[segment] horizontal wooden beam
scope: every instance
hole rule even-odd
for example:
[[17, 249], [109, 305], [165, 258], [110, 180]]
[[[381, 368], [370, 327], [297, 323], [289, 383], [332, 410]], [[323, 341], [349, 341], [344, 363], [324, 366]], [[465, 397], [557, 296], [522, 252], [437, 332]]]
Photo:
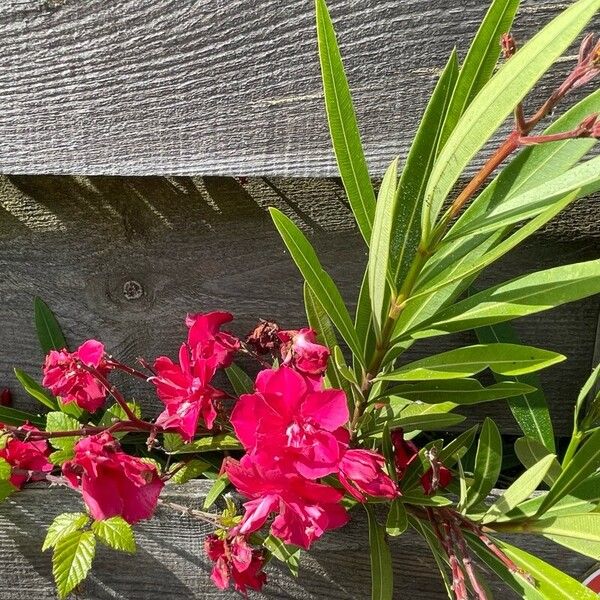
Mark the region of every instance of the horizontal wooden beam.
[[[336, 172], [327, 132], [316, 53], [313, 6], [311, 0], [186, 0], [118, 1], [20, 0], [0, 8], [0, 38], [3, 50], [0, 68], [0, 173], [128, 174], [204, 174], [331, 176]], [[366, 153], [373, 175], [381, 174], [393, 155], [404, 155], [438, 73], [455, 44], [463, 56], [489, 3], [481, 0], [330, 0], [329, 4], [336, 25], [362, 129]], [[566, 6], [558, 0], [524, 0], [515, 34], [523, 41]], [[544, 81], [542, 95], [556, 84], [576, 58], [572, 52], [558, 71]]]
[[[39, 176], [0, 177], [0, 385], [13, 388], [18, 408], [35, 409], [38, 404], [21, 391], [11, 369], [17, 366], [38, 377], [42, 360], [32, 320], [32, 299], [37, 294], [47, 301], [63, 324], [69, 343], [74, 346], [90, 336], [102, 339], [112, 354], [131, 363], [140, 355], [152, 360], [163, 353], [174, 357], [185, 334], [183, 319], [187, 312], [227, 309], [237, 316], [233, 329], [242, 336], [262, 317], [276, 320], [286, 327], [300, 327], [306, 322], [301, 299], [301, 279], [265, 211], [266, 205], [277, 205], [309, 232], [324, 262], [350, 304], [355, 300], [367, 253], [355, 230], [342, 190], [335, 180], [260, 178], [241, 183], [232, 178], [146, 178]], [[522, 342], [564, 353], [569, 360], [542, 373], [558, 435], [570, 434], [572, 408], [580, 386], [588, 376], [594, 348], [599, 299], [593, 298], [516, 322]], [[578, 216], [569, 217], [572, 227], [548, 230], [491, 267], [476, 284], [482, 288], [526, 272], [598, 257], [598, 245], [589, 231], [577, 231]], [[416, 343], [408, 358], [418, 358], [476, 340], [468, 335], [451, 335]], [[491, 415], [506, 434], [520, 432], [504, 402], [495, 402], [467, 412], [475, 418]], [[125, 394], [142, 402], [149, 415], [157, 414], [161, 405], [149, 387], [128, 381], [124, 385]], [[597, 210], [597, 205], [583, 203], [581, 210]], [[581, 221], [598, 225], [599, 218]]]
[[[78, 598], [82, 600], [158, 600], [187, 598], [194, 600], [240, 598], [232, 592], [219, 593], [210, 580], [210, 564], [203, 551], [203, 539], [210, 531], [210, 526], [170, 508], [159, 507], [156, 517], [135, 527], [138, 552], [133, 556], [119, 555], [100, 546], [91, 574]], [[0, 513], [0, 574], [4, 600], [55, 600], [50, 555], [40, 553], [46, 528], [58, 513], [82, 511], [82, 502], [75, 492], [62, 488], [49, 489], [35, 488], [16, 494], [3, 504]], [[299, 579], [293, 578], [282, 564], [273, 561], [267, 568], [269, 580], [263, 594], [254, 594], [252, 598], [268, 600], [362, 600], [370, 597], [370, 571], [368, 553], [368, 534], [363, 510], [353, 509], [351, 523], [340, 530], [329, 533], [301, 558]], [[391, 541], [395, 581], [395, 597], [416, 600], [442, 600], [447, 597], [442, 587], [435, 564], [426, 545], [420, 537], [411, 531]], [[594, 562], [539, 537], [519, 535], [507, 539], [567, 572], [581, 581]], [[163, 501], [198, 508], [210, 484], [205, 481], [194, 481], [182, 486], [168, 486], [163, 493]], [[491, 573], [486, 575], [497, 598], [513, 598], [512, 592], [501, 585]]]

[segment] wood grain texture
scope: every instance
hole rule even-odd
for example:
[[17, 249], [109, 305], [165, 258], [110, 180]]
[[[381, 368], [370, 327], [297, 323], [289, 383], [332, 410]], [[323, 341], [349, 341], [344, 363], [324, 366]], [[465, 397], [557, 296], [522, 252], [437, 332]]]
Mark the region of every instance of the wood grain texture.
[[[0, 172], [4, 173], [270, 175], [323, 176], [336, 174], [325, 119], [317, 60], [312, 0], [115, 0], [17, 0], [0, 5], [0, 139]], [[330, 4], [362, 128], [366, 153], [374, 175], [381, 174], [392, 156], [405, 154], [437, 75], [455, 44], [463, 57], [489, 2], [480, 0], [331, 0]], [[523, 41], [570, 3], [563, 0], [524, 0], [514, 34]], [[575, 52], [570, 52], [558, 70], [543, 81], [538, 96], [546, 94], [574, 62]]]
[[[32, 301], [36, 294], [45, 299], [57, 315], [72, 346], [92, 336], [103, 340], [111, 353], [129, 363], [141, 355], [150, 360], [163, 353], [174, 357], [185, 334], [183, 319], [187, 312], [227, 309], [236, 314], [235, 333], [242, 335], [251, 330], [259, 317], [273, 319], [290, 328], [306, 323], [302, 305], [301, 280], [264, 209], [269, 204], [278, 206], [308, 230], [324, 262], [348, 300], [354, 301], [365, 260], [365, 248], [352, 226], [350, 214], [338, 182], [330, 180], [250, 179], [245, 186], [230, 178], [146, 178], [39, 176], [13, 176], [0, 179], [0, 385], [13, 388], [17, 407], [35, 410], [37, 403], [22, 392], [11, 370], [16, 366], [39, 378], [41, 358], [33, 324]], [[558, 434], [569, 434], [573, 402], [591, 367], [599, 305], [599, 298], [593, 298], [516, 322], [523, 342], [565, 353], [569, 360], [542, 373]], [[560, 233], [560, 228], [537, 236], [506, 259], [495, 264], [479, 281], [481, 287], [550, 266], [599, 257], [598, 240], [585, 234], [582, 239], [573, 239], [573, 229]], [[406, 358], [417, 358], [475, 340], [468, 334], [420, 341]], [[488, 404], [467, 413], [473, 418], [491, 415], [507, 434], [519, 431], [503, 402]], [[150, 415], [159, 413], [160, 403], [145, 385], [127, 379], [122, 387], [127, 394], [141, 401]]]
[[[159, 507], [155, 519], [135, 526], [138, 553], [131, 557], [100, 548], [91, 575], [77, 598], [81, 600], [127, 600], [234, 599], [240, 596], [231, 592], [220, 593], [209, 580], [210, 566], [203, 552], [203, 539], [210, 531], [211, 526], [165, 507]], [[57, 513], [81, 511], [82, 503], [72, 490], [35, 488], [13, 496], [0, 506], [0, 572], [2, 600], [55, 600], [51, 574], [50, 554], [40, 551], [47, 527]], [[328, 534], [314, 546], [310, 553], [303, 553], [298, 580], [291, 577], [284, 566], [275, 561], [267, 567], [269, 580], [262, 593], [251, 597], [266, 600], [300, 599], [305, 600], [365, 600], [370, 597], [370, 571], [368, 555], [368, 534], [363, 511], [359, 508], [352, 511], [352, 520], [345, 528]], [[442, 600], [446, 598], [434, 563], [424, 542], [411, 531], [391, 541], [395, 581], [394, 598], [410, 598], [416, 600]], [[593, 565], [593, 560], [576, 554], [541, 538], [521, 535], [506, 538], [581, 580]], [[168, 486], [162, 494], [164, 501], [198, 508], [210, 484], [205, 481], [194, 481], [182, 486]], [[498, 598], [509, 600], [517, 597], [488, 573], [487, 578]]]

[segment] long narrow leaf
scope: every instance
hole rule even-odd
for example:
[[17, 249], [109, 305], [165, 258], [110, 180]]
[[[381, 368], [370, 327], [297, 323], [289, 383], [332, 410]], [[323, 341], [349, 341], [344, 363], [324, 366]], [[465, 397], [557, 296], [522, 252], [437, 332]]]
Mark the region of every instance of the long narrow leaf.
[[372, 600], [392, 600], [393, 596], [393, 573], [390, 549], [385, 537], [385, 528], [378, 523], [372, 507], [364, 505], [368, 516], [369, 536], [371, 563], [372, 591]]
[[370, 244], [368, 269], [369, 291], [376, 330], [379, 337], [388, 312], [387, 300], [389, 297], [388, 288], [392, 233], [392, 216], [394, 212], [394, 206], [398, 199], [397, 190], [397, 173], [398, 159], [394, 159], [388, 168], [384, 176], [378, 195], [374, 222]]
[[331, 278], [322, 267], [313, 248], [307, 239], [297, 226], [286, 216], [276, 208], [269, 208], [272, 219], [300, 272], [333, 323], [357, 358], [362, 357], [361, 346], [346, 306], [337, 287]]
[[466, 166], [517, 105], [562, 53], [567, 49], [600, 7], [600, 0], [579, 0], [562, 12], [527, 43], [492, 77], [465, 111], [441, 152], [435, 165], [427, 187], [422, 222], [424, 231], [428, 232], [437, 219], [441, 206]]
[[485, 499], [494, 486], [500, 473], [502, 460], [502, 440], [498, 428], [490, 418], [486, 418], [483, 424], [478, 444], [475, 462], [474, 477], [473, 482], [468, 490], [466, 507], [468, 508], [476, 505], [480, 502]]
[[[537, 374], [533, 373], [514, 378], [494, 374], [497, 381], [511, 381], [532, 386], [532, 390], [521, 395], [510, 397], [507, 401], [512, 414], [525, 435], [538, 441], [546, 447], [549, 452], [555, 453], [555, 445], [553, 427], [547, 401], [544, 393], [541, 388], [541, 382]], [[478, 340], [482, 343], [492, 343], [496, 342], [519, 343], [519, 338], [510, 323], [502, 323], [480, 328], [475, 329]]]
[[442, 126], [446, 120], [447, 110], [452, 97], [458, 74], [458, 64], [456, 51], [453, 51], [438, 81], [424, 114], [407, 157], [398, 188], [398, 197], [393, 218], [393, 243], [394, 281], [399, 288], [407, 272], [410, 264], [416, 253], [421, 236], [420, 212], [427, 182], [440, 147], [439, 142]]
[[494, 0], [491, 5], [476, 35], [464, 61], [461, 66], [460, 73], [448, 112], [441, 140], [443, 145], [451, 134], [463, 113], [480, 90], [489, 80], [493, 73], [500, 54], [500, 42], [502, 34], [509, 32], [519, 5], [519, 0]]
[[[546, 446], [538, 440], [527, 437], [517, 439], [514, 445], [515, 452], [520, 461], [526, 468], [530, 468], [534, 466], [547, 456], [551, 455], [556, 456], [550, 452]], [[544, 481], [551, 486], [555, 483], [562, 471], [562, 467], [555, 457], [551, 462], [550, 466], [544, 477]]]
[[46, 355], [51, 349], [60, 350], [66, 347], [66, 341], [63, 333], [54, 314], [43, 300], [38, 297], [34, 297], [34, 317], [36, 329], [42, 352]]
[[333, 26], [325, 0], [316, 0], [316, 11], [317, 33], [325, 103], [330, 132], [340, 174], [358, 226], [367, 244], [370, 240], [375, 210], [375, 197], [362, 147], [356, 116], [352, 104], [352, 100]]

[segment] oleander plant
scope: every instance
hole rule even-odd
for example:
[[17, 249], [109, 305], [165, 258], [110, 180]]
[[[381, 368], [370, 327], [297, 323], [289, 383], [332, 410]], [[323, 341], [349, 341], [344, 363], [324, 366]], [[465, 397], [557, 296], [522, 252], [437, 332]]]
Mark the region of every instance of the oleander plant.
[[[523, 599], [594, 599], [596, 595], [570, 576], [505, 540], [512, 533], [536, 535], [600, 561], [600, 397], [597, 393], [598, 366], [575, 401], [572, 437], [559, 453], [546, 401], [536, 373], [566, 359], [554, 351], [519, 344], [509, 321], [600, 293], [600, 259], [526, 274], [483, 290], [476, 282], [481, 273], [578, 200], [600, 190], [600, 159], [592, 153], [600, 132], [600, 91], [580, 92], [600, 75], [600, 43], [583, 31], [600, 8], [600, 0], [577, 0], [522, 46], [510, 34], [519, 0], [494, 0], [461, 64], [454, 50], [441, 73], [406, 158], [391, 161], [376, 194], [365, 159], [336, 36], [324, 0], [316, 0], [316, 28], [326, 111], [339, 173], [369, 257], [353, 314], [301, 229], [282, 212], [271, 208], [272, 219], [303, 278], [307, 322], [292, 330], [264, 319], [245, 337], [226, 331], [233, 318], [228, 312], [189, 313], [179, 355], [124, 364], [94, 338], [69, 348], [53, 312], [41, 299], [35, 299], [35, 321], [45, 358], [40, 381], [16, 368], [16, 376], [28, 393], [42, 404], [39, 415], [16, 410], [5, 392], [0, 407], [0, 499], [5, 499], [33, 483], [70, 487], [81, 496], [82, 510], [56, 515], [40, 551], [51, 551], [54, 578], [61, 599], [78, 589], [91, 569], [97, 543], [122, 552], [135, 552], [134, 525], [152, 517], [161, 501], [162, 488], [203, 477], [213, 481], [203, 507], [188, 512], [215, 528], [204, 542], [215, 586], [247, 592], [268, 587], [267, 562], [278, 559], [297, 576], [300, 553], [345, 524], [358, 512], [366, 510], [365, 561], [370, 553], [373, 600], [389, 600], [394, 596], [390, 539], [412, 529], [430, 548], [450, 599], [492, 598], [486, 578], [493, 573]], [[522, 430], [514, 449], [523, 467], [500, 486], [504, 440], [492, 418], [462, 431], [459, 427], [472, 405], [504, 401]], [[528, 94], [580, 36], [578, 57], [560, 85], [536, 108]], [[479, 343], [412, 360], [404, 355], [418, 340], [475, 330]], [[143, 381], [162, 413], [150, 418], [113, 383], [115, 372]]]

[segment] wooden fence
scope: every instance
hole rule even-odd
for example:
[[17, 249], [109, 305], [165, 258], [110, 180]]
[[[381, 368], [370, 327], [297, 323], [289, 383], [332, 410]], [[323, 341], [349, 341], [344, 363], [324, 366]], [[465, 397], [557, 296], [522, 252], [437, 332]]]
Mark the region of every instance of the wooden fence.
[[[184, 313], [222, 308], [236, 313], [235, 332], [245, 334], [259, 317], [273, 319], [288, 327], [302, 326], [301, 282], [264, 209], [277, 205], [306, 229], [345, 296], [353, 301], [366, 256], [336, 174], [327, 132], [317, 62], [311, 0], [115, 0], [13, 0], [0, 8], [0, 207], [0, 385], [13, 388], [17, 407], [32, 409], [35, 403], [17, 388], [13, 366], [39, 376], [40, 362], [32, 319], [32, 298], [38, 294], [53, 308], [73, 345], [90, 336], [102, 338], [112, 353], [126, 361], [175, 352], [184, 334]], [[395, 154], [404, 155], [437, 74], [454, 44], [464, 51], [487, 7], [484, 0], [330, 0], [353, 91], [369, 164], [376, 178]], [[161, 507], [159, 520], [140, 526], [140, 554], [128, 559], [101, 553], [93, 577], [82, 596], [91, 600], [117, 599], [221, 598], [208, 582], [208, 568], [201, 551], [203, 530], [198, 523]], [[542, 375], [558, 434], [569, 434], [574, 398], [600, 352], [598, 325], [599, 299], [593, 298], [517, 322], [521, 341], [565, 353], [569, 360]], [[0, 598], [10, 600], [54, 598], [48, 557], [39, 555], [43, 529], [58, 512], [76, 507], [74, 495], [37, 489], [18, 495], [0, 509]], [[361, 519], [318, 546], [302, 564], [303, 577], [296, 582], [275, 566], [264, 598], [362, 599], [368, 597], [369, 577]], [[592, 198], [580, 202], [481, 278], [482, 287], [528, 271], [599, 257], [600, 202]], [[399, 598], [443, 598], [433, 565], [417, 539], [404, 537], [393, 543]], [[565, 1], [523, 0], [515, 35], [522, 40], [563, 9]], [[549, 543], [537, 543], [537, 549], [551, 561], [580, 578], [592, 563]], [[471, 413], [474, 418], [491, 414], [505, 433], [519, 432], [505, 404], [492, 402]], [[421, 356], [473, 339], [467, 335], [416, 344], [411, 356]], [[205, 489], [200, 481], [171, 491], [166, 496], [188, 506], [197, 502]], [[135, 385], [125, 390], [152, 411], [160, 407], [147, 388]], [[559, 73], [543, 80], [541, 96], [561, 78]], [[575, 60], [575, 50], [560, 63], [564, 73]]]

